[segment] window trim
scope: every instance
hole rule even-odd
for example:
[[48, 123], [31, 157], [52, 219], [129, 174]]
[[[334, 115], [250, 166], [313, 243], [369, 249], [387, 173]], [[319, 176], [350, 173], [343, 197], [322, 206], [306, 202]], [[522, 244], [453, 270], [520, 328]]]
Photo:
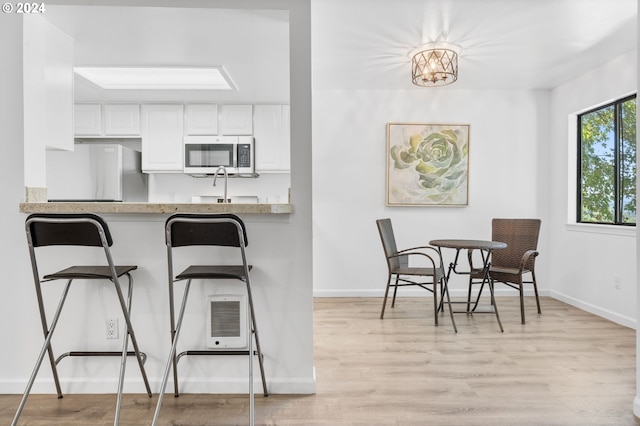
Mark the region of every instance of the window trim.
[[[609, 102], [601, 104], [575, 114], [575, 125], [576, 131], [575, 135], [576, 147], [576, 185], [575, 189], [576, 203], [574, 213], [574, 225], [587, 226], [607, 226], [633, 228], [635, 231], [636, 223], [626, 223], [620, 221], [623, 201], [620, 192], [621, 184], [620, 161], [621, 146], [620, 141], [620, 127], [622, 124], [620, 120], [622, 104], [633, 99], [637, 99], [637, 93], [634, 93], [626, 95]], [[614, 134], [614, 191], [615, 195], [614, 200], [614, 210], [615, 222], [590, 222], [581, 220], [582, 208], [582, 122], [581, 117], [588, 114], [611, 107], [615, 107], [613, 128]]]
[[586, 233], [627, 237], [636, 238], [637, 234], [636, 227], [635, 225], [621, 226], [610, 224], [582, 223], [568, 223], [564, 226], [566, 230], [572, 232]]

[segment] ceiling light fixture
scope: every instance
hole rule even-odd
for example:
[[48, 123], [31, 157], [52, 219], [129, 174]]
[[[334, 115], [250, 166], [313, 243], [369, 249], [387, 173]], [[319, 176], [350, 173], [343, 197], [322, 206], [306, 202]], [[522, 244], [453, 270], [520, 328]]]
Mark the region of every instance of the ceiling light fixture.
[[455, 82], [458, 78], [458, 56], [461, 50], [459, 47], [451, 44], [437, 43], [439, 44], [428, 44], [414, 50], [409, 54], [412, 62], [412, 80], [413, 84], [424, 87], [435, 87], [447, 85]]
[[75, 67], [73, 72], [103, 89], [134, 90], [138, 89], [165, 90], [231, 90], [236, 89], [223, 67], [194, 68], [176, 67]]

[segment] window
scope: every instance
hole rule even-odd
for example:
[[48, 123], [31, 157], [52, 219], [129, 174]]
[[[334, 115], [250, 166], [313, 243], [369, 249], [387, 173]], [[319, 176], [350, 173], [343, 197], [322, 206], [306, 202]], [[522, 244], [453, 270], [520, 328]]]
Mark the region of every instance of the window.
[[636, 94], [579, 115], [578, 120], [578, 165], [577, 222], [622, 225], [636, 225]]

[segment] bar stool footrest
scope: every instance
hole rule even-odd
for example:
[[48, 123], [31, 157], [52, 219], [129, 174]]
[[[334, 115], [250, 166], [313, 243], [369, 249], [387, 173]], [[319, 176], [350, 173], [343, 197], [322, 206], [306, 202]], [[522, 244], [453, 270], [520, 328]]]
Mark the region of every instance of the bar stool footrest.
[[[95, 357], [102, 356], [115, 356], [122, 357], [122, 351], [71, 351], [61, 354], [55, 361], [56, 366], [63, 358], [68, 357], [91, 356]], [[143, 364], [146, 362], [147, 356], [145, 352], [140, 352]], [[135, 356], [135, 351], [128, 351], [126, 356]]]
[[[249, 355], [249, 350], [188, 350], [182, 352], [177, 356], [177, 360], [184, 356], [189, 355]], [[258, 355], [258, 351], [253, 351], [253, 355]]]
[[[187, 350], [180, 353], [176, 356], [176, 363], [180, 361], [183, 356], [192, 355], [198, 356], [215, 355], [230, 355], [234, 356], [239, 355], [249, 356], [249, 350]], [[269, 396], [266, 385], [266, 382], [263, 382], [263, 394], [266, 398]], [[264, 359], [264, 354], [260, 355], [257, 351], [253, 350], [253, 356], [261, 356], [261, 359]], [[179, 394], [175, 392], [174, 396], [178, 396]]]

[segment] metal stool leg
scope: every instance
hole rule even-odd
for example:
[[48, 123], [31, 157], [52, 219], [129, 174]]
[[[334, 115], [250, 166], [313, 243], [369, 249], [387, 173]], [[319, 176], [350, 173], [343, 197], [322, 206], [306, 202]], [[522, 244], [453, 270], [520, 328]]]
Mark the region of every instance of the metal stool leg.
[[[123, 340], [122, 354], [121, 359], [119, 376], [117, 392], [117, 396], [115, 413], [114, 418], [114, 426], [118, 426], [121, 409], [123, 389], [125, 369], [126, 369], [126, 362], [128, 345], [129, 329], [125, 324], [125, 334]], [[128, 296], [128, 307], [130, 310], [131, 304], [131, 283], [129, 283]], [[119, 284], [115, 283], [116, 287]]]
[[[255, 422], [254, 390], [253, 377], [253, 369], [254, 365], [253, 352], [253, 336], [257, 337], [256, 332], [254, 325], [252, 309], [250, 309], [251, 322], [248, 325], [249, 330], [250, 332], [248, 346], [249, 370], [249, 396], [250, 400], [249, 405], [250, 418], [249, 425], [254, 426]], [[249, 300], [251, 300], [250, 292], [249, 294]], [[247, 289], [249, 285], [247, 280]], [[260, 358], [260, 352], [258, 351], [259, 356]]]
[[[257, 325], [254, 312], [253, 298], [252, 297], [249, 280], [246, 281], [250, 312], [251, 318], [251, 325], [253, 329], [253, 334], [255, 338], [256, 348], [257, 353], [258, 357], [262, 383], [263, 385], [263, 393], [266, 398], [269, 394], [268, 393], [264, 369], [263, 355], [262, 354]], [[250, 351], [250, 356], [253, 356], [251, 350]]]
[[[172, 278], [170, 278], [169, 285], [170, 322], [171, 338], [172, 346], [176, 338], [175, 312], [174, 301], [174, 283]], [[172, 359], [173, 367], [174, 393], [174, 397], [178, 397], [179, 395], [178, 373], [177, 370], [177, 358], [174, 350]]]
[[[59, 319], [61, 311], [67, 296], [72, 280], [69, 280], [65, 286], [61, 298], [49, 329], [46, 335], [45, 341], [43, 345], [34, 368], [31, 375], [22, 398], [19, 405], [12, 422], [11, 425], [15, 426], [20, 416], [25, 404], [45, 355], [48, 351], [52, 357], [50, 344], [54, 331]], [[55, 362], [53, 364], [55, 367]]]
[[[130, 316], [132, 299], [133, 279], [130, 274], [126, 274], [128, 278], [128, 286], [126, 311], [123, 311], [126, 321], [125, 330], [125, 334], [123, 341], [122, 353], [119, 378], [118, 386], [116, 407], [114, 420], [114, 424], [118, 426], [122, 403], [124, 380], [128, 350], [129, 336], [132, 335], [132, 341], [135, 337], [132, 328], [130, 328]], [[141, 358], [141, 354], [137, 349], [137, 344], [135, 344], [135, 355], [138, 357], [143, 378], [149, 397], [151, 397], [150, 389], [146, 373], [143, 366], [144, 362]], [[122, 297], [121, 291], [117, 291], [119, 298]], [[119, 289], [119, 282], [115, 282], [115, 286]], [[121, 298], [121, 304], [124, 302]]]
[[[37, 275], [35, 276], [36, 284], [36, 292], [44, 337], [46, 337], [49, 332], [47, 324], [46, 316], [40, 281]], [[59, 377], [57, 369], [57, 362], [55, 359], [51, 345], [50, 344], [48, 349], [49, 355], [49, 359], [52, 370], [52, 373], [56, 389], [57, 395], [59, 399], [63, 398]], [[73, 280], [69, 280], [69, 283]]]
[[176, 360], [175, 356], [180, 330], [181, 329], [189, 291], [191, 282], [190, 278], [186, 283], [180, 311], [179, 313], [178, 320], [168, 360], [163, 377], [163, 378], [154, 415], [152, 422], [152, 426], [156, 425], [158, 420], [170, 371], [173, 365], [175, 367]]
[[[143, 379], [148, 396], [151, 398], [152, 394], [149, 383], [144, 366], [144, 361], [141, 353], [138, 344], [130, 318], [129, 313], [130, 308], [126, 306], [119, 282], [115, 282], [116, 291], [124, 317], [126, 325], [126, 336], [130, 337], [134, 351]], [[131, 293], [133, 284], [133, 280], [131, 275], [127, 273], [129, 281], [129, 293]], [[125, 337], [125, 344], [127, 340], [127, 337]], [[130, 298], [129, 303], [130, 305]]]

